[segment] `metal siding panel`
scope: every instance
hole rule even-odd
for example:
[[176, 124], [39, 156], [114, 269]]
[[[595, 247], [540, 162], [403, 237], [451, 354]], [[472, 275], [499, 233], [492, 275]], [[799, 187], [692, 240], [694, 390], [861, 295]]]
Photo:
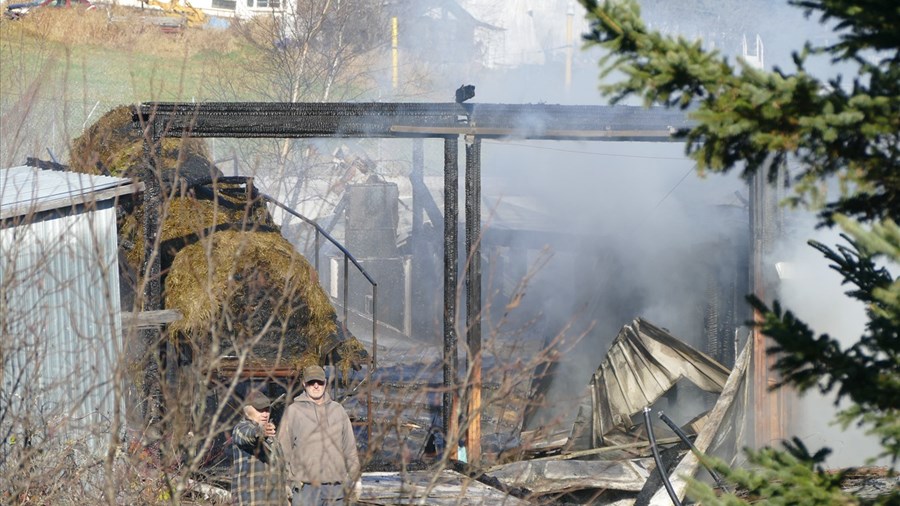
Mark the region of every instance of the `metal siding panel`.
[[40, 203], [67, 197], [79, 196], [129, 183], [127, 179], [71, 172], [43, 170], [35, 167], [27, 166], [20, 166], [0, 170], [0, 211], [11, 211], [15, 209], [27, 209]]
[[[8, 398], [15, 375], [22, 372], [30, 380], [24, 385], [36, 387], [38, 394], [35, 403], [42, 408], [53, 410], [55, 415], [71, 421], [70, 431], [95, 430], [114, 411], [113, 372], [117, 364], [116, 344], [121, 332], [115, 208], [107, 201], [98, 210], [56, 217], [25, 225], [0, 230], [0, 259], [3, 263], [0, 276], [8, 303], [3, 309], [9, 324], [10, 337], [23, 346], [13, 356], [2, 386]], [[40, 357], [27, 353], [36, 345], [41, 347]], [[98, 441], [88, 440], [88, 445], [97, 450]]]

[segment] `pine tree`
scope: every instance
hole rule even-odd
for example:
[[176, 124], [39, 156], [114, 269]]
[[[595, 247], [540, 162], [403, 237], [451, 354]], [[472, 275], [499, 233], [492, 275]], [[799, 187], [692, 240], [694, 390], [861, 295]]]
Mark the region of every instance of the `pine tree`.
[[[789, 0], [791, 4], [835, 27], [836, 43], [820, 46], [809, 42], [793, 56], [794, 70], [761, 71], [739, 60], [735, 66], [715, 50], [704, 49], [702, 42], [665, 36], [646, 27], [634, 0], [583, 0], [592, 27], [584, 39], [609, 51], [601, 61], [602, 78], [621, 72], [625, 77], [600, 88], [614, 102], [637, 96], [646, 104], [685, 108], [696, 124], [677, 133], [685, 140], [687, 154], [697, 162], [698, 170], [723, 173], [738, 169], [748, 178], [762, 170], [772, 181], [789, 160], [801, 169], [795, 173], [790, 204], [816, 210], [820, 227], [841, 227], [846, 243], [831, 247], [810, 240], [850, 287], [845, 295], [865, 303], [868, 320], [863, 334], [850, 347], [842, 347], [836, 338], [816, 332], [776, 301], [770, 306], [749, 295], [747, 301], [763, 314], [759, 327], [775, 343], [768, 351], [778, 356], [775, 368], [782, 378], [778, 387], [790, 384], [802, 392], [813, 388], [851, 402], [837, 417], [842, 425], [858, 424], [880, 440], [882, 452], [896, 467], [900, 452], [900, 284], [883, 265], [900, 265], [900, 94], [900, 8], [895, 0]], [[735, 470], [717, 461], [716, 468], [751, 497], [772, 504], [857, 504], [861, 500], [839, 490], [840, 473], [828, 473], [822, 466], [828, 448], [812, 453], [796, 438], [783, 449], [746, 450], [750, 467]], [[852, 65], [857, 73], [848, 84], [840, 76], [825, 81], [807, 72], [805, 65], [814, 54]], [[689, 493], [704, 504], [747, 504], [735, 495], [718, 496], [708, 487], [694, 481]], [[836, 179], [842, 183], [838, 195], [823, 194], [823, 181]], [[900, 504], [900, 491], [878, 497], [877, 504]]]

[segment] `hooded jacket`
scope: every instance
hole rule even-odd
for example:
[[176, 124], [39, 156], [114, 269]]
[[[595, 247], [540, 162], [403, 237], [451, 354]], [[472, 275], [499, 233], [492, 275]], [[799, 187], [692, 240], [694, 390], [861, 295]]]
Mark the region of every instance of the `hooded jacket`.
[[298, 487], [304, 484], [341, 483], [350, 484], [359, 478], [360, 465], [354, 435], [349, 417], [341, 404], [334, 402], [326, 391], [323, 404], [316, 404], [304, 391], [285, 409], [277, 436], [285, 456], [288, 480], [291, 486]]

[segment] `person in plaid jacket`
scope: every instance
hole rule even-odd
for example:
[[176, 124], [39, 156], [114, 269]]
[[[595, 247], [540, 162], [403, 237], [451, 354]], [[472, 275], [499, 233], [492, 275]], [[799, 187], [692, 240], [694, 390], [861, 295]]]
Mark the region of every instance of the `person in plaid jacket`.
[[233, 473], [232, 478], [232, 504], [243, 506], [284, 506], [288, 504], [283, 452], [279, 443], [275, 438], [276, 428], [269, 420], [269, 410], [272, 402], [261, 392], [252, 390], [247, 399], [243, 411], [244, 418], [233, 427], [232, 436]]

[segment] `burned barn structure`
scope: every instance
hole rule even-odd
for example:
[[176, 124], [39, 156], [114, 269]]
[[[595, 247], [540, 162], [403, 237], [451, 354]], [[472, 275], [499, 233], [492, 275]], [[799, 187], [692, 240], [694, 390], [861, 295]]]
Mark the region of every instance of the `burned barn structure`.
[[[441, 103], [348, 103], [320, 104], [208, 103], [146, 103], [133, 108], [133, 127], [143, 132], [148, 161], [166, 138], [372, 138], [405, 140], [411, 144], [412, 169], [409, 178], [413, 190], [411, 232], [404, 244], [397, 244], [397, 187], [375, 177], [347, 191], [342, 210], [345, 244], [331, 247], [339, 253], [320, 258], [320, 237], [329, 238], [327, 230], [271, 199], [267, 200], [316, 227], [316, 246], [308, 254], [321, 283], [342, 314], [340, 321], [371, 348], [363, 367], [366, 377], [379, 368], [379, 339], [388, 335], [439, 337], [443, 352], [432, 365], [440, 366], [439, 419], [434, 423], [443, 435], [446, 455], [456, 455], [460, 443], [465, 444], [467, 462], [478, 464], [497, 447], [483, 448], [487, 391], [482, 388], [492, 380], [482, 377], [483, 328], [491, 298], [515, 296], [514, 291], [495, 290], [483, 273], [499, 273], [502, 281], [525, 275], [524, 259], [542, 249], [551, 236], [569, 249], [564, 253], [612, 279], [617, 292], [614, 303], [596, 298], [590, 274], [572, 275], [572, 288], [561, 296], [588, 300], [587, 312], [606, 312], [620, 319], [605, 329], [609, 353], [602, 364], [597, 357], [594, 375], [572, 378], [571, 391], [587, 391], [589, 403], [567, 408], [545, 403], [527, 410], [517, 426], [519, 451], [561, 463], [606, 447], [627, 457], [628, 438], [647, 437], [617, 430], [640, 428], [640, 406], [678, 405], [678, 387], [685, 380], [710, 395], [697, 420], [678, 420], [683, 429], [693, 430], [698, 447], [727, 439], [732, 452], [741, 442], [770, 441], [783, 430], [782, 400], [766, 390], [770, 382], [763, 336], [741, 327], [753, 315], [746, 313], [743, 296], [752, 292], [764, 298], [772, 282], [762, 260], [779, 232], [774, 193], [761, 179], [752, 183], [743, 207], [720, 212], [732, 233], [711, 236], [695, 248], [692, 291], [703, 294], [693, 306], [696, 333], [689, 346], [665, 330], [632, 314], [641, 294], [628, 292], [629, 259], [594, 246], [595, 242], [553, 231], [500, 226], [483, 228], [481, 183], [482, 139], [677, 142], [676, 132], [690, 125], [682, 112], [624, 107]], [[437, 203], [424, 184], [424, 142], [443, 143], [443, 207]], [[734, 398], [751, 398], [755, 417], [746, 432], [733, 430], [727, 438], [718, 432], [727, 416], [744, 419], [747, 412], [733, 407]], [[552, 363], [537, 371], [531, 395], [546, 396], [552, 387], [547, 379], [559, 376]], [[619, 489], [631, 495], [646, 487], [648, 462], [637, 463], [635, 478]], [[532, 465], [527, 471], [497, 470], [507, 482], [536, 491], [539, 483], [513, 477], [535, 472]], [[146, 301], [159, 301], [159, 287], [147, 285]], [[364, 419], [370, 430], [374, 416], [369, 398]], [[547, 433], [548, 419], [558, 419], [561, 411], [565, 419]], [[604, 488], [608, 486], [586, 481], [585, 488]], [[145, 220], [146, 233], [153, 234], [154, 223]], [[145, 276], [159, 266], [144, 264]], [[443, 287], [442, 293], [428, 292], [436, 284]], [[614, 401], [614, 388], [622, 394]], [[596, 466], [585, 471], [596, 475]]]

